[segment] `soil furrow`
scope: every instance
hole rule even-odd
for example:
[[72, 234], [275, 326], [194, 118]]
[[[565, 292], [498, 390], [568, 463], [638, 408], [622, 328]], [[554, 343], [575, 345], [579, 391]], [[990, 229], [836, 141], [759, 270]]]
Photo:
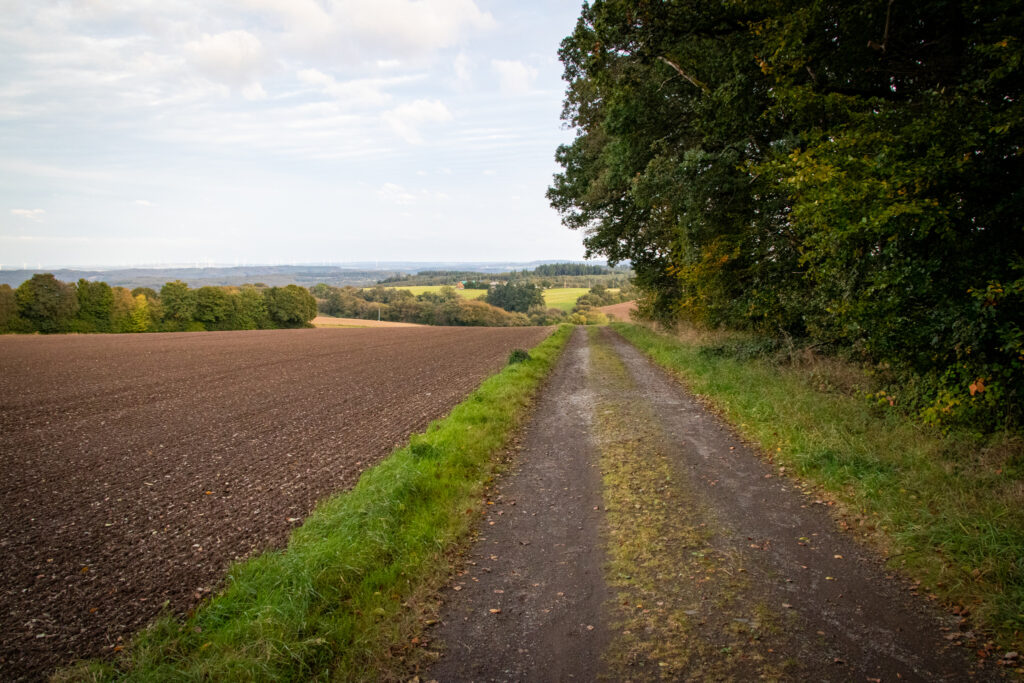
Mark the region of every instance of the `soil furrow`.
[[164, 606], [184, 613], [216, 587], [230, 561], [285, 542], [291, 529], [325, 496], [353, 485], [362, 471], [460, 401], [489, 374], [501, 368], [512, 348], [533, 346], [551, 331], [547, 328], [425, 328], [294, 330], [181, 334], [0, 337], [0, 602], [0, 680], [37, 679], [72, 658], [108, 654]]

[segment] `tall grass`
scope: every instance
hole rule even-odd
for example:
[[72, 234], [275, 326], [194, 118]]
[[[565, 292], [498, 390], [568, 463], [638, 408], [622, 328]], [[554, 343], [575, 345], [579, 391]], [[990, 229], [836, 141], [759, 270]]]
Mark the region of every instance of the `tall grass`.
[[681, 379], [695, 393], [704, 396], [774, 463], [831, 493], [845, 512], [841, 522], [864, 533], [890, 554], [890, 561], [924, 583], [928, 590], [950, 604], [969, 608], [976, 623], [994, 632], [1003, 645], [1019, 648], [1024, 642], [1024, 450], [1018, 437], [1003, 434], [984, 442], [967, 433], [942, 434], [870, 403], [865, 397], [821, 389], [809, 373], [753, 359], [742, 359], [706, 352], [700, 339], [683, 340], [633, 325], [614, 324], [614, 329]]
[[300, 528], [294, 531], [286, 549], [267, 552], [231, 568], [224, 590], [185, 620], [167, 616], [137, 636], [118, 662], [90, 662], [60, 674], [63, 679], [189, 680], [393, 680], [401, 678], [424, 655], [414, 644], [435, 591], [447, 580], [454, 548], [465, 539], [481, 506], [481, 492], [494, 467], [492, 455], [507, 445], [510, 436], [523, 420], [533, 396], [553, 365], [573, 330], [565, 325], [530, 352], [530, 360], [513, 364], [489, 379], [448, 415], [364, 474], [352, 490], [322, 502]]

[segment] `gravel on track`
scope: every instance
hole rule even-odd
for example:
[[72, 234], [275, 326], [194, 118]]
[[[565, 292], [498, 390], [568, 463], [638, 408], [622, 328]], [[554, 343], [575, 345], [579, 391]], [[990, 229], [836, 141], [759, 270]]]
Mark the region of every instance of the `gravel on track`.
[[487, 376], [503, 367], [511, 348], [536, 346], [551, 328], [420, 328], [396, 329], [281, 330], [248, 332], [0, 337], [0, 597], [0, 680], [36, 680], [76, 658], [110, 654], [166, 607], [183, 614], [216, 588], [230, 562], [281, 544], [321, 498], [352, 486], [361, 473], [460, 401]]

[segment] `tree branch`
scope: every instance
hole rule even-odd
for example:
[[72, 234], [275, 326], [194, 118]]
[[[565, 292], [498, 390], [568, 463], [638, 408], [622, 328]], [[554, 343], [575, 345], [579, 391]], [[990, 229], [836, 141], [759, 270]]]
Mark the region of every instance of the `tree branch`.
[[868, 42], [868, 47], [880, 51], [884, 54], [887, 50], [889, 36], [890, 30], [891, 12], [894, 0], [889, 0], [887, 8], [886, 20], [885, 25], [882, 43], [878, 44], [870, 40]]
[[658, 59], [671, 67], [680, 75], [693, 85], [699, 88], [705, 93], [711, 92], [707, 85], [683, 71], [681, 67], [677, 64], [663, 56], [659, 56]]

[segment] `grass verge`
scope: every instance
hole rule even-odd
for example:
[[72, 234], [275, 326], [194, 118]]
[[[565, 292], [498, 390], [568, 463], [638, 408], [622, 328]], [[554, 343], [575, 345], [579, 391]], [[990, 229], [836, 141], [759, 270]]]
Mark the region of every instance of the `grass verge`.
[[183, 620], [168, 615], [139, 634], [116, 662], [87, 662], [57, 675], [60, 680], [399, 680], [427, 656], [417, 643], [432, 596], [448, 577], [453, 549], [465, 540], [481, 507], [480, 494], [494, 467], [492, 455], [503, 448], [527, 414], [532, 398], [562, 351], [573, 329], [564, 325], [530, 352], [530, 360], [512, 364], [486, 381], [444, 419], [435, 422], [365, 474], [352, 490], [323, 501], [292, 535], [286, 549], [266, 552], [231, 568], [223, 591]]
[[[970, 613], [975, 623], [995, 634], [996, 642], [1010, 650], [1024, 646], [1024, 461], [1019, 444], [1007, 439], [983, 445], [967, 435], [941, 434], [894, 414], [884, 413], [858, 397], [818, 390], [801, 372], [755, 360], [743, 360], [702, 352], [700, 341], [683, 341], [636, 325], [614, 324], [613, 329], [684, 381], [693, 392], [707, 398], [749, 440], [761, 448], [773, 462], [834, 495], [844, 512], [841, 523], [865, 534], [891, 556], [890, 560], [959, 612]], [[978, 641], [982, 654], [990, 644]]]

